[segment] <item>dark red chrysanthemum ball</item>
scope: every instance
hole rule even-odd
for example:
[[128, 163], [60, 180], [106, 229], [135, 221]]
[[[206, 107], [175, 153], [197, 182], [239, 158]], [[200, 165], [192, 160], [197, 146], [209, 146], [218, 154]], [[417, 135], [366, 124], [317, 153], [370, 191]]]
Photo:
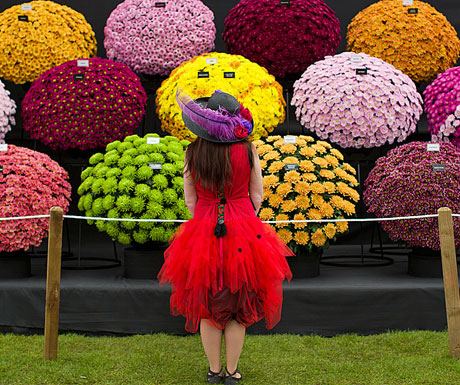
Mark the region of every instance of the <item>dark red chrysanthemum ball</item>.
[[231, 11], [225, 21], [225, 30], [223, 35], [229, 53], [242, 55], [266, 68], [272, 74], [278, 77], [284, 77], [288, 74], [302, 73], [309, 65], [329, 55], [334, 55], [341, 40], [339, 21], [332, 10], [321, 0], [292, 0], [288, 1], [272, 0], [241, 0]]

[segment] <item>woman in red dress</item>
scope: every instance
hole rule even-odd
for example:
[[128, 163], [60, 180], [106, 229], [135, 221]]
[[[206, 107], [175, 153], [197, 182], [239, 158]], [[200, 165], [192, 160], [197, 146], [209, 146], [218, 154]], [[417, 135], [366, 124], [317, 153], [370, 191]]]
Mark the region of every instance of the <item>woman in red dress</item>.
[[[209, 98], [191, 99], [178, 91], [177, 98], [185, 125], [199, 137], [186, 150], [184, 177], [185, 200], [193, 218], [179, 227], [165, 253], [165, 262], [159, 274], [160, 283], [170, 282], [172, 286], [171, 311], [173, 315], [183, 315], [186, 319], [186, 330], [196, 332], [199, 328], [204, 349], [209, 361], [208, 383], [236, 384], [242, 379], [237, 367], [244, 340], [246, 327], [264, 318], [268, 330], [272, 328], [280, 321], [282, 301], [282, 281], [292, 277], [285, 257], [293, 254], [271, 227], [265, 224], [256, 216], [263, 198], [263, 188], [260, 164], [256, 148], [245, 139], [251, 134], [254, 125], [250, 112], [242, 107], [232, 95], [217, 91]], [[223, 334], [226, 348], [226, 372], [222, 369], [220, 360]]]

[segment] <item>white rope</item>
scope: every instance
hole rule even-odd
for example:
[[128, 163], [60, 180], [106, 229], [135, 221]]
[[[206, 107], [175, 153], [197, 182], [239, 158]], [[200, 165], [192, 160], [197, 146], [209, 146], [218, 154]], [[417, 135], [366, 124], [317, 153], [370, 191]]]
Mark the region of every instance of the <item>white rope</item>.
[[22, 219], [33, 219], [44, 218], [48, 218], [51, 216], [48, 214], [46, 215], [26, 216], [13, 217], [1, 218], [0, 217], [0, 221], [21, 220]]
[[[347, 222], [374, 222], [391, 221], [434, 218], [438, 217], [438, 214], [430, 214], [428, 215], [423, 215], [399, 217], [369, 218], [320, 219], [316, 220], [297, 220], [275, 221], [264, 221], [264, 223], [272, 224], [291, 223], [324, 223]], [[181, 223], [188, 222], [185, 220], [177, 220], [155, 219], [146, 219], [124, 218], [112, 218], [92, 217], [69, 215], [62, 216], [67, 219], [89, 220], [102, 221], [134, 222], [151, 222], [155, 223], [159, 222], [166, 223]], [[0, 221], [4, 221], [28, 219], [50, 218], [50, 214], [47, 215], [25, 216], [0, 218]], [[453, 217], [460, 217], [460, 214], [452, 214]]]

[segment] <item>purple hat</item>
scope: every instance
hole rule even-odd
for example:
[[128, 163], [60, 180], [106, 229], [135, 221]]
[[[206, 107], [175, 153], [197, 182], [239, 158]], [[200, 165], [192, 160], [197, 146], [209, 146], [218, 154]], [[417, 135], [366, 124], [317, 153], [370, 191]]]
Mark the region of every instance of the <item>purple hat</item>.
[[215, 142], [232, 143], [242, 141], [251, 135], [254, 127], [254, 123], [250, 111], [242, 106], [235, 97], [227, 93], [221, 91], [217, 91], [210, 97], [199, 98], [194, 100], [178, 89], [176, 94], [176, 98], [182, 111], [182, 117], [185, 124], [190, 131], [199, 137], [209, 141]]

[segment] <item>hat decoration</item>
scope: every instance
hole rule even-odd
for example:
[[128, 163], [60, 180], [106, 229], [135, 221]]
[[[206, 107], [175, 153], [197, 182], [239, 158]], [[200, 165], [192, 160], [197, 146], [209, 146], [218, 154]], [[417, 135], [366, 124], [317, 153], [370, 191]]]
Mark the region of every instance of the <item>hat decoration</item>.
[[182, 90], [178, 89], [176, 93], [176, 99], [182, 111], [182, 116], [187, 127], [196, 135], [210, 141], [231, 143], [243, 140], [250, 136], [253, 130], [254, 126], [251, 112], [246, 108], [235, 98], [231, 95], [221, 91], [216, 90], [212, 96], [207, 98], [199, 98], [194, 100], [189, 96], [185, 94]]

